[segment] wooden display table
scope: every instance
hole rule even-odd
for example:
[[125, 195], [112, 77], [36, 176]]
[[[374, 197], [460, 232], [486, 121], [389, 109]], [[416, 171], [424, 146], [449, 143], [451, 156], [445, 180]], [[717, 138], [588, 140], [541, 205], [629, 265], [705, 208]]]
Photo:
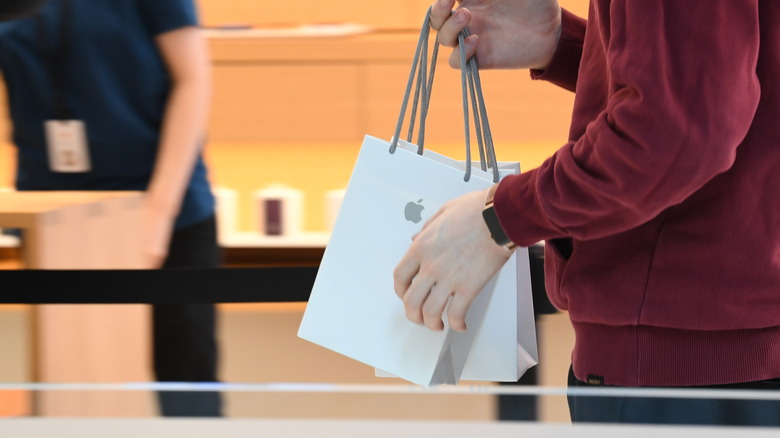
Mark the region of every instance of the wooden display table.
[[141, 199], [140, 192], [82, 192], [57, 191], [53, 192], [0, 192], [0, 228], [18, 228], [23, 230], [24, 236], [23, 254], [25, 267], [29, 269], [107, 269], [140, 268], [141, 264], [138, 230]]
[[[23, 235], [21, 251], [24, 269], [128, 269], [141, 268], [140, 221], [142, 194], [138, 192], [63, 192], [0, 192], [0, 228], [21, 228]], [[148, 309], [143, 305], [37, 305], [32, 309], [32, 379], [41, 382], [106, 382], [150, 380], [150, 350]], [[39, 415], [77, 415], [82, 412], [119, 416], [148, 414], [152, 407], [148, 395], [134, 394], [130, 397], [113, 394], [52, 392], [36, 394], [29, 410]], [[25, 285], [5, 286], [21, 288]]]

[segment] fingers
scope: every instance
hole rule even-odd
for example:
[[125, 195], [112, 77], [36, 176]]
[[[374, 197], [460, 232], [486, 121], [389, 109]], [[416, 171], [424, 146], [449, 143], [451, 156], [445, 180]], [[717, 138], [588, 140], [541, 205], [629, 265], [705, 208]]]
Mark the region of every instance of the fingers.
[[398, 264], [394, 270], [393, 274], [394, 284], [394, 290], [399, 298], [403, 299], [412, 282], [419, 270], [420, 266], [418, 257], [411, 251], [408, 251]]
[[437, 284], [432, 276], [421, 273], [419, 263], [407, 254], [398, 265], [394, 271], [394, 289], [397, 295], [402, 299], [406, 317], [412, 322], [423, 325], [432, 330], [440, 331], [445, 327], [442, 318], [446, 308], [449, 325], [455, 330], [463, 332], [467, 329], [465, 319], [467, 311], [475, 294], [461, 293], [453, 294], [452, 289], [445, 283]]
[[403, 296], [403, 301], [406, 317], [411, 321], [418, 324], [424, 324], [425, 322], [422, 309], [423, 303], [427, 301], [435, 284], [431, 276], [416, 275]]
[[457, 0], [438, 0], [434, 2], [431, 8], [431, 26], [436, 30], [440, 29], [443, 23], [450, 17], [452, 9], [453, 9]]
[[409, 284], [408, 288], [401, 295], [406, 317], [411, 321], [417, 324], [424, 325], [429, 329], [437, 331], [444, 329], [443, 316], [446, 310], [449, 326], [456, 331], [465, 332], [467, 328], [465, 320], [467, 311], [473, 298], [473, 294], [453, 294], [450, 287], [446, 284], [436, 284], [431, 276], [416, 275]]
[[423, 325], [432, 330], [442, 330], [444, 326], [442, 315], [450, 296], [449, 289], [443, 286], [437, 286], [432, 275], [421, 272], [419, 259], [414, 251], [410, 250], [402, 259], [396, 267], [393, 274], [395, 292], [402, 300], [406, 316], [412, 322]]
[[447, 19], [443, 23], [438, 30], [437, 38], [442, 45], [446, 47], [456, 47], [458, 43], [458, 34], [467, 26], [471, 19], [471, 12], [466, 9], [458, 9]]
[[[464, 47], [467, 60], [468, 59], [475, 55], [477, 48], [479, 38], [477, 34], [473, 34], [464, 39]], [[451, 54], [449, 59], [449, 63], [450, 67], [455, 68], [460, 68], [460, 50], [453, 50]]]
[[467, 328], [465, 320], [467, 311], [475, 295], [473, 294], [457, 293], [454, 294], [447, 310], [448, 320], [450, 327], [456, 331], [465, 332]]
[[[437, 39], [443, 46], [454, 48], [458, 47], [458, 35], [467, 27], [471, 20], [471, 13], [468, 9], [462, 8], [458, 9], [453, 12], [452, 9], [455, 6], [456, 0], [438, 0], [432, 5], [431, 14], [431, 26], [438, 30]], [[464, 47], [467, 59], [472, 57], [476, 53], [478, 41], [478, 37], [476, 34], [468, 37], [464, 40]], [[454, 68], [460, 68], [460, 55], [459, 50], [453, 50], [450, 56], [449, 61], [450, 66]]]
[[430, 292], [422, 305], [421, 311], [424, 325], [429, 329], [439, 331], [444, 329], [444, 325], [442, 318], [445, 309], [451, 295], [449, 288], [443, 284], [434, 284]]

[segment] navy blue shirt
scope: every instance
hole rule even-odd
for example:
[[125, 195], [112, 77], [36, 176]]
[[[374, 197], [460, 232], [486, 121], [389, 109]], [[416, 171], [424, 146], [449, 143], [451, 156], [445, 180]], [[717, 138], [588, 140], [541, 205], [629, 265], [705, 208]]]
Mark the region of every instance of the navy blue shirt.
[[[196, 10], [192, 0], [69, 0], [71, 11], [63, 25], [62, 0], [50, 0], [40, 16], [0, 24], [0, 68], [5, 79], [13, 128], [13, 141], [18, 149], [17, 189], [22, 190], [145, 190], [150, 180], [156, 157], [165, 107], [172, 82], [154, 38], [161, 33], [198, 24]], [[56, 87], [52, 72], [62, 74], [66, 84], [65, 96], [72, 118], [85, 121], [92, 169], [83, 173], [61, 173], [50, 171], [43, 123], [58, 116], [55, 106]], [[203, 159], [199, 156], [176, 223], [177, 228], [195, 223], [213, 215], [214, 204]], [[54, 63], [58, 66], [53, 72], [47, 52], [63, 53], [60, 34], [64, 25], [70, 41], [67, 46], [65, 63]], [[43, 20], [45, 32], [37, 32], [38, 20]]]

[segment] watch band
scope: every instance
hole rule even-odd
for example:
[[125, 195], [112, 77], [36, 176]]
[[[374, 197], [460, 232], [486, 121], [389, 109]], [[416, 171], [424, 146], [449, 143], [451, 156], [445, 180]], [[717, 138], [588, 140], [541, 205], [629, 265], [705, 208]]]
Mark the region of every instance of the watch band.
[[505, 247], [510, 250], [514, 249], [516, 245], [507, 235], [500, 223], [494, 207], [494, 197], [498, 184], [495, 184], [490, 188], [482, 214], [484, 220], [487, 226], [492, 238], [496, 243]]

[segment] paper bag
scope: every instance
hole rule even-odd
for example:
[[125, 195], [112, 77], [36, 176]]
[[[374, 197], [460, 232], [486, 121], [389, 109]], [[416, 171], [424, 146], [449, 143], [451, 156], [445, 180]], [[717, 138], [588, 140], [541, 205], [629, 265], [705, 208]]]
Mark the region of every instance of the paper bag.
[[[473, 301], [466, 315], [467, 332], [457, 332], [448, 328], [446, 316], [444, 331], [433, 331], [413, 323], [406, 318], [402, 302], [394, 293], [392, 272], [409, 247], [412, 237], [445, 202], [472, 191], [485, 189], [507, 175], [519, 172], [518, 163], [499, 165], [496, 158], [475, 58], [461, 64], [466, 163], [460, 162], [424, 149], [425, 121], [430, 101], [438, 44], [434, 46], [429, 76], [427, 54], [430, 19], [430, 8], [422, 28], [392, 143], [366, 135], [349, 183], [329, 243], [326, 248], [298, 334], [302, 338], [419, 385], [456, 384], [461, 378], [496, 381], [514, 381], [538, 361], [527, 249], [519, 248]], [[479, 145], [480, 166], [472, 168], [470, 138], [472, 125]], [[407, 142], [400, 141], [400, 133], [410, 99], [412, 104]], [[410, 144], [418, 114], [419, 131], [416, 144]], [[460, 34], [461, 59], [466, 59], [463, 47], [465, 31]], [[468, 119], [470, 111], [473, 115], [473, 126]]]
[[[415, 324], [406, 319], [402, 301], [394, 294], [392, 272], [408, 248], [412, 237], [445, 202], [468, 192], [486, 188], [493, 184], [493, 175], [475, 168], [469, 181], [464, 181], [465, 164], [429, 151], [418, 154], [416, 146], [401, 142], [393, 155], [388, 150], [391, 143], [366, 135], [350, 180], [330, 241], [326, 248], [298, 334], [302, 338], [396, 376], [420, 385], [455, 384], [462, 378], [498, 381], [516, 381], [526, 369], [535, 364], [537, 357], [527, 249], [519, 249], [472, 303], [466, 318], [468, 329], [464, 334], [445, 327], [440, 333]], [[518, 164], [509, 164], [500, 169], [501, 176], [518, 172]]]

